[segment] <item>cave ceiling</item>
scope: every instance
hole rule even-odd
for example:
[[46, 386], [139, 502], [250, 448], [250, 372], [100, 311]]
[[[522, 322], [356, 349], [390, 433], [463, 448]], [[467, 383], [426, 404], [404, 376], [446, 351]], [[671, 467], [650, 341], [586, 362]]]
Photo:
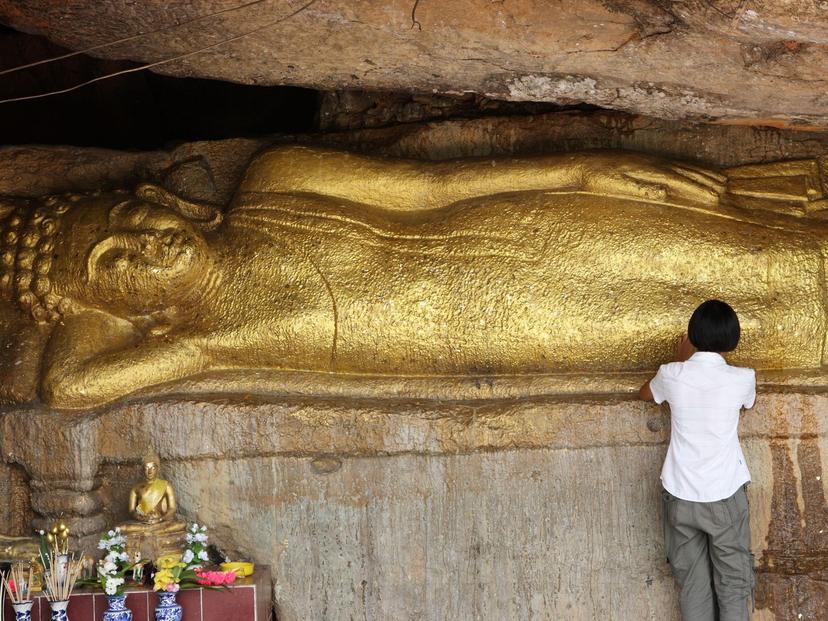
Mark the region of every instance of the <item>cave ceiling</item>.
[[157, 64], [150, 70], [170, 75], [217, 79], [245, 84], [305, 86], [323, 90], [359, 89], [448, 94], [473, 93], [494, 99], [569, 104], [585, 103], [654, 117], [822, 129], [828, 126], [828, 2], [815, 0], [725, 0], [672, 2], [660, 0], [383, 0], [262, 0], [258, 1], [198, 0], [156, 2], [67, 0], [0, 0], [0, 21], [18, 30], [40, 35], [75, 51], [123, 39], [127, 40], [90, 51], [98, 57]]

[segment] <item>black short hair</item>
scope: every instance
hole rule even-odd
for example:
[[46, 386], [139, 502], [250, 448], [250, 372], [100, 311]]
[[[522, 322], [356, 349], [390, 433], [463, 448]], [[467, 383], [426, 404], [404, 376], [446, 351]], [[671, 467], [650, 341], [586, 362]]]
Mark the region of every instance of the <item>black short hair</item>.
[[728, 352], [734, 350], [738, 344], [740, 337], [740, 326], [738, 318], [731, 306], [724, 302], [717, 300], [707, 300], [697, 307], [690, 318], [688, 326], [688, 336], [690, 341], [698, 351], [719, 352]]

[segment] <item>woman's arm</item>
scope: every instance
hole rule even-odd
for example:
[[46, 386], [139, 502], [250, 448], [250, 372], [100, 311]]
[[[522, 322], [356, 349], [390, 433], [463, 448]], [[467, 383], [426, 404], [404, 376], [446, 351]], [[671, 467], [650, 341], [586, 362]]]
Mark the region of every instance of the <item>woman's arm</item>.
[[[684, 334], [677, 341], [675, 353], [675, 360], [678, 362], [683, 362], [689, 359], [697, 350], [690, 341], [688, 335]], [[647, 401], [654, 401], [655, 399], [650, 385], [652, 378], [643, 384], [638, 393], [640, 399]]]

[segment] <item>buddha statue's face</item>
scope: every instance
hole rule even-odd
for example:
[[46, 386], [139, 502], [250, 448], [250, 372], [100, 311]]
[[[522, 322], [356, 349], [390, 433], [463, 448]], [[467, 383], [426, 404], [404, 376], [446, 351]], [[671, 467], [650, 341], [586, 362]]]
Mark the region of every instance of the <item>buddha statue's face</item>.
[[145, 477], [149, 482], [157, 478], [158, 472], [158, 467], [156, 463], [152, 462], [148, 462], [144, 464], [144, 473]]
[[208, 245], [197, 226], [171, 209], [134, 197], [110, 196], [89, 199], [78, 204], [65, 215], [52, 278], [63, 295], [81, 301], [117, 315], [125, 316], [145, 314], [167, 308], [175, 301], [186, 299], [205, 274], [208, 261]]

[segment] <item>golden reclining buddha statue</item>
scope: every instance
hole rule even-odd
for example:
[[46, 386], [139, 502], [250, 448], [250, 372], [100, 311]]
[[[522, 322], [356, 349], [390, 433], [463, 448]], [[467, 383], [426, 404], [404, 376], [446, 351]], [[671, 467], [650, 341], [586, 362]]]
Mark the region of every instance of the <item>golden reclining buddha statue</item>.
[[428, 162], [371, 158], [338, 151], [292, 146], [266, 150], [251, 163], [227, 211], [188, 201], [151, 184], [134, 191], [52, 196], [36, 201], [9, 198], [0, 201], [0, 292], [17, 307], [4, 311], [37, 323], [47, 336], [38, 374], [40, 398], [57, 409], [89, 409], [145, 389], [217, 371], [255, 369], [310, 371], [343, 376], [454, 377], [615, 372], [649, 369], [668, 357], [672, 342], [699, 301], [714, 297], [727, 300], [741, 316], [744, 336], [734, 361], [765, 369], [819, 369], [825, 362], [826, 314], [825, 247], [828, 236], [825, 160], [792, 161], [719, 170], [628, 152], [591, 152], [522, 158]]

